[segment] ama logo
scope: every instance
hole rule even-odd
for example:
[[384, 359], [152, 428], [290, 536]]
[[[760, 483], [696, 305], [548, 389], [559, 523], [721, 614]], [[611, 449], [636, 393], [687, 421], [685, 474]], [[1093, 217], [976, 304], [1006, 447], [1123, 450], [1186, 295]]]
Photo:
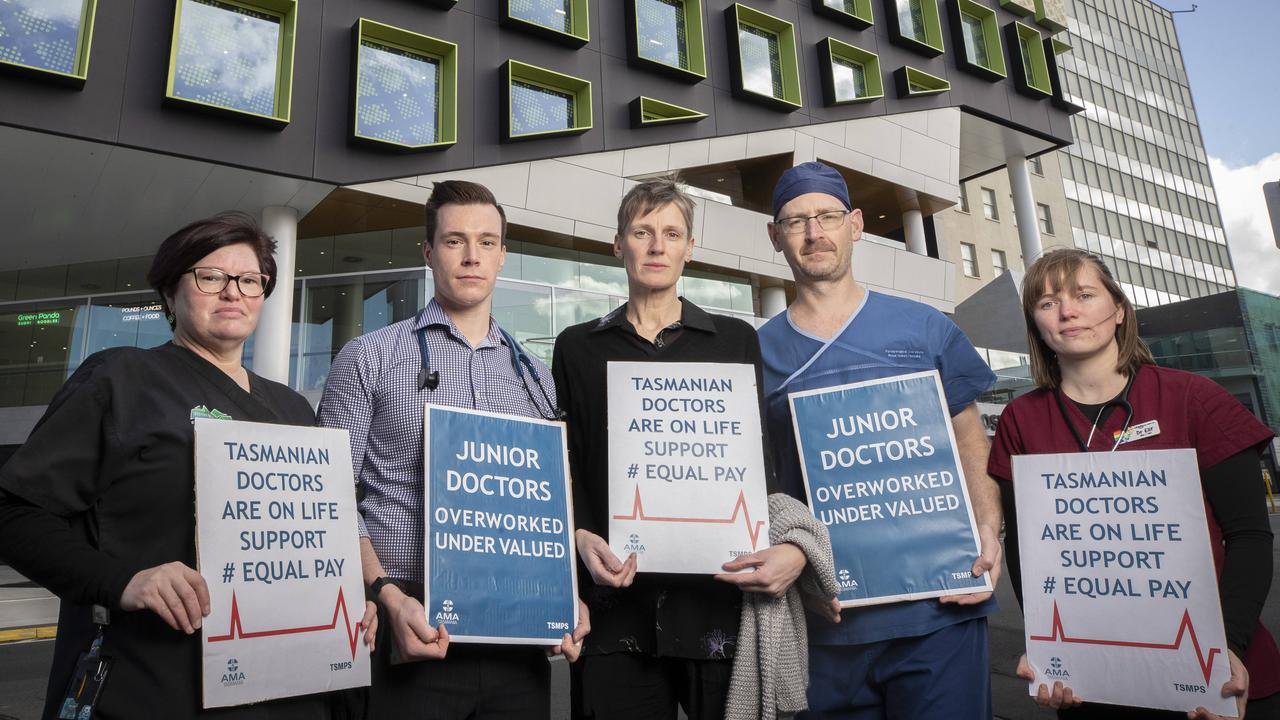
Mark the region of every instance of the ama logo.
[[640, 543], [640, 536], [636, 533], [631, 533], [628, 538], [628, 542], [623, 547], [623, 552], [642, 554], [645, 552], [645, 546]]
[[1055, 656], [1050, 658], [1050, 667], [1046, 669], [1044, 674], [1048, 677], [1061, 678], [1070, 678], [1070, 674], [1063, 666], [1061, 658]]
[[435, 618], [435, 624], [453, 625], [459, 623], [459, 615], [454, 610], [453, 600], [446, 599], [442, 602], [441, 611], [436, 613]]
[[246, 680], [246, 673], [240, 667], [237, 658], [231, 658], [227, 661], [226, 670], [222, 675], [221, 681], [224, 687], [228, 687], [242, 685]]
[[854, 580], [847, 569], [842, 569], [838, 571], [839, 590], [844, 591], [856, 591], [859, 586], [855, 578]]

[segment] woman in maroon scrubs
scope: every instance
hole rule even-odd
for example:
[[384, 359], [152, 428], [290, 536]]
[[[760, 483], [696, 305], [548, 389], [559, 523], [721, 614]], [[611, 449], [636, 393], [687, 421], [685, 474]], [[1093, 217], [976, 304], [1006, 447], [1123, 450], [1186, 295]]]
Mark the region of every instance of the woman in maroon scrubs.
[[[1099, 257], [1073, 248], [1048, 252], [1027, 270], [1022, 293], [1035, 390], [1012, 401], [1001, 415], [989, 460], [989, 473], [1001, 483], [1006, 522], [1006, 550], [1014, 589], [1022, 601], [1011, 456], [1021, 454], [1194, 448], [1197, 453], [1228, 643], [1231, 679], [1223, 688], [1224, 694], [1236, 694], [1242, 713], [1247, 695], [1250, 719], [1280, 717], [1280, 651], [1259, 620], [1272, 578], [1272, 535], [1267, 518], [1259, 450], [1274, 434], [1216, 383], [1195, 374], [1156, 366], [1149, 350], [1138, 336], [1134, 308]], [[1061, 709], [1062, 718], [1181, 718], [1183, 713], [1084, 703], [1059, 681], [1049, 687], [1041, 683], [1036, 699], [1041, 705]], [[1119, 443], [1117, 432], [1144, 425], [1140, 439]], [[1022, 655], [1017, 674], [1030, 682], [1036, 678]], [[1215, 717], [1200, 708], [1192, 717]]]

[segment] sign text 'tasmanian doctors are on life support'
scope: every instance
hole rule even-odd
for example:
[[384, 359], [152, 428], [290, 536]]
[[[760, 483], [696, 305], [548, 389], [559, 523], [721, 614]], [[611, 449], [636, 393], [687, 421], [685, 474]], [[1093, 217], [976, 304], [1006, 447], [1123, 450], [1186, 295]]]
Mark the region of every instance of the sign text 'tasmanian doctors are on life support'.
[[210, 591], [211, 613], [203, 622], [203, 698], [206, 709], [365, 685], [370, 683], [370, 662], [363, 641], [364, 590], [360, 563], [355, 495], [347, 430], [209, 419], [195, 419], [198, 564]]
[[640, 572], [719, 573], [724, 562], [768, 547], [768, 512], [759, 400], [754, 367], [748, 364], [608, 362], [609, 538], [611, 549], [622, 559], [635, 552]]

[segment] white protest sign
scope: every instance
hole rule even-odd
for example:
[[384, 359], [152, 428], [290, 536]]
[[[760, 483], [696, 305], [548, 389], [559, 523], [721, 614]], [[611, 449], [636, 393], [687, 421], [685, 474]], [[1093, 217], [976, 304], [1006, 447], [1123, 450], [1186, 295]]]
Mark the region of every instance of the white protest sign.
[[1088, 701], [1186, 711], [1201, 706], [1224, 716], [1236, 717], [1235, 700], [1221, 697], [1220, 689], [1230, 676], [1219, 598], [1195, 451], [1181, 450], [1023, 455], [1013, 457], [1028, 659], [1038, 678], [1028, 689], [1034, 695], [1039, 684], [1060, 681]]
[[370, 684], [370, 665], [361, 623], [365, 607], [348, 433], [341, 430], [197, 418], [195, 458], [198, 566], [210, 590], [211, 614], [203, 620], [203, 707], [213, 708]]
[[719, 573], [724, 562], [768, 547], [768, 515], [759, 406], [754, 367], [748, 364], [608, 362], [608, 393], [610, 546], [621, 559], [636, 552], [639, 571], [683, 573]]

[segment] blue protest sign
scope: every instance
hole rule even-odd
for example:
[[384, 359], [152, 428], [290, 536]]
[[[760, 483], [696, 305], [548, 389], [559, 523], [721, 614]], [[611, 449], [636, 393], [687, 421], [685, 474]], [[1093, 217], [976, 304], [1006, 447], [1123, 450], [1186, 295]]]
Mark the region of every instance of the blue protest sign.
[[577, 625], [577, 587], [564, 426], [560, 422], [428, 405], [425, 420], [425, 607], [432, 626], [446, 625], [454, 642], [556, 644]]
[[789, 399], [810, 509], [830, 531], [842, 606], [849, 607], [991, 590], [987, 576], [973, 577], [970, 570], [979, 553], [979, 542], [938, 372], [932, 371], [790, 394]]

